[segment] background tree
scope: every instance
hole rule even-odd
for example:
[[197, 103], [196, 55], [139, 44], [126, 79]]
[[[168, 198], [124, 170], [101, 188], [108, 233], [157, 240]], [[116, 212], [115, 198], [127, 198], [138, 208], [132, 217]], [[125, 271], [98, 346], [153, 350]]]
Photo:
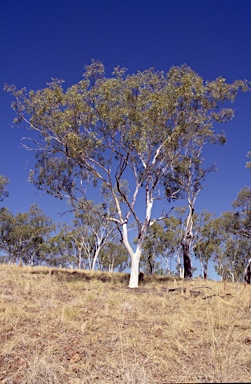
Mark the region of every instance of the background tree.
[[193, 251], [196, 258], [200, 261], [202, 268], [202, 275], [204, 279], [208, 279], [208, 265], [210, 260], [213, 260], [216, 255], [218, 250], [221, 243], [218, 232], [218, 228], [215, 224], [215, 219], [214, 215], [205, 210], [200, 213], [200, 215], [196, 215], [195, 226], [195, 238], [193, 247]]
[[249, 187], [244, 187], [239, 193], [236, 200], [232, 203], [234, 210], [228, 212], [224, 212], [217, 221], [218, 229], [218, 233], [221, 239], [221, 247], [216, 259], [216, 268], [218, 273], [225, 278], [230, 278], [233, 280], [239, 280], [243, 281], [244, 273], [245, 268], [251, 256], [250, 216], [251, 200], [251, 191]]
[[[167, 187], [166, 192], [168, 199], [170, 192], [170, 186], [174, 185], [176, 189], [180, 188], [177, 197], [186, 198], [188, 206], [188, 212], [181, 241], [183, 253], [184, 274], [184, 278], [192, 278], [191, 249], [194, 238], [193, 227], [194, 223], [195, 203], [199, 194], [203, 188], [204, 181], [206, 176], [210, 171], [215, 170], [214, 166], [205, 170], [202, 166], [203, 160], [201, 154], [204, 146], [208, 138], [203, 136], [196, 139], [191, 139], [191, 142], [188, 142], [186, 148], [184, 148], [184, 155], [181, 162], [179, 161], [174, 167], [173, 173], [169, 176], [166, 182]], [[224, 143], [225, 139], [224, 135], [218, 135], [213, 137], [213, 142], [218, 142], [222, 144]]]
[[230, 212], [225, 212], [218, 218], [216, 222], [218, 227], [218, 231], [221, 244], [218, 250], [217, 255], [215, 260], [216, 262], [215, 268], [219, 275], [221, 276], [222, 280], [230, 279], [234, 282], [241, 270], [243, 276], [244, 265], [240, 269], [240, 264], [244, 262], [243, 258], [242, 249], [242, 238], [238, 231], [239, 224], [238, 219], [234, 212], [228, 211]]
[[184, 278], [184, 270], [182, 260], [182, 249], [181, 242], [184, 229], [184, 216], [187, 210], [186, 207], [175, 207], [173, 211], [174, 215], [169, 215], [167, 218], [163, 219], [161, 223], [154, 223], [149, 229], [143, 245], [144, 249], [141, 264], [145, 272], [149, 273], [160, 272], [166, 274], [173, 274], [177, 270], [180, 278]]
[[250, 272], [249, 274], [249, 278], [247, 272], [250, 267], [250, 259], [249, 259], [251, 252], [251, 194], [251, 187], [244, 187], [239, 193], [236, 199], [233, 203], [233, 207], [236, 211], [236, 215], [238, 216], [239, 222], [239, 226], [238, 230], [243, 238], [242, 244], [243, 243], [242, 251], [245, 252], [246, 266], [244, 274], [244, 280], [250, 284]]
[[183, 252], [181, 242], [182, 242], [182, 238], [184, 231], [184, 224], [187, 211], [187, 207], [174, 207], [174, 214], [164, 220], [165, 224], [166, 235], [168, 246], [168, 254], [164, 257], [168, 257], [167, 262], [170, 266], [173, 260], [176, 264], [176, 269], [180, 278], [184, 278], [184, 264], [182, 260], [183, 256]]
[[158, 273], [160, 270], [163, 271], [162, 265], [164, 260], [161, 260], [167, 250], [166, 233], [164, 227], [159, 223], [155, 223], [149, 227], [143, 245], [143, 252], [140, 264], [141, 268], [145, 273], [149, 274]]
[[[103, 63], [93, 61], [85, 70], [83, 80], [64, 91], [62, 81], [54, 80], [41, 90], [27, 92], [25, 88], [18, 91], [15, 86], [5, 87], [15, 96], [15, 101], [12, 105], [17, 114], [16, 123], [22, 122], [37, 134], [32, 140], [36, 154], [37, 163], [31, 178], [36, 186], [59, 198], [68, 197], [72, 203], [83, 197], [87, 202], [87, 190], [89, 186], [100, 186], [113, 200], [113, 206], [117, 209], [106, 218], [116, 223], [121, 239], [131, 258], [131, 271], [129, 287], [133, 288], [138, 286], [139, 263], [147, 230], [150, 225], [164, 217], [156, 211], [154, 218], [153, 209], [156, 200], [165, 199], [164, 181], [173, 170], [174, 163], [182, 162], [188, 143], [203, 137], [203, 143], [210, 141], [215, 137], [214, 122], [227, 122], [233, 117], [233, 109], [223, 107], [223, 103], [235, 100], [238, 89], [247, 90], [247, 83], [240, 80], [228, 85], [222, 77], [210, 82], [206, 82], [187, 66], [172, 67], [168, 73], [156, 72], [152, 69], [127, 76], [124, 69], [115, 68], [111, 78], [105, 78]], [[129, 240], [128, 226], [132, 220], [136, 223], [138, 239], [135, 250]], [[142, 218], [142, 204], [144, 200], [144, 213]], [[131, 192], [126, 186], [128, 179]]]
[[60, 230], [57, 234], [51, 237], [47, 241], [46, 264], [54, 267], [58, 267], [73, 268], [78, 266], [77, 258], [75, 252], [75, 245], [72, 240], [68, 233], [63, 229], [67, 226], [61, 225]]
[[251, 188], [249, 187], [245, 187], [241, 189], [241, 190], [238, 194], [237, 198], [234, 201], [232, 205], [235, 210], [239, 220], [239, 230], [243, 237], [250, 238], [251, 238]]
[[82, 268], [94, 270], [96, 266], [101, 250], [108, 242], [112, 242], [118, 235], [116, 231], [116, 227], [112, 221], [107, 220], [107, 208], [106, 204], [100, 204], [94, 205], [93, 201], [84, 201], [80, 200], [78, 203], [78, 207], [75, 211], [72, 229], [68, 228], [68, 235], [74, 243], [78, 260], [78, 269]]
[[119, 272], [123, 272], [128, 266], [129, 265], [128, 260], [128, 253], [121, 243], [115, 242], [114, 240], [111, 242], [107, 242], [100, 252], [100, 256], [98, 261], [99, 269], [111, 272], [117, 271]]
[[56, 228], [51, 219], [45, 216], [36, 204], [30, 206], [29, 212], [23, 213], [18, 213], [15, 217], [7, 208], [2, 208], [0, 211], [0, 248], [7, 256], [7, 260], [14, 263], [20, 261], [28, 265], [36, 265], [41, 264], [46, 261], [47, 249], [47, 241], [52, 231]]

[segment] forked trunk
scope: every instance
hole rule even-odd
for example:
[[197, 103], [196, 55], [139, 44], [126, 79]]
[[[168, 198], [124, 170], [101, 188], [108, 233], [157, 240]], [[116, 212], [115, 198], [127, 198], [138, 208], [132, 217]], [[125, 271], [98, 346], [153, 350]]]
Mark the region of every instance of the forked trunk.
[[147, 188], [147, 194], [146, 198], [147, 202], [146, 209], [146, 217], [142, 226], [138, 234], [138, 241], [136, 250], [134, 253], [129, 243], [128, 238], [127, 227], [127, 223], [123, 223], [123, 232], [122, 241], [128, 252], [131, 258], [131, 270], [129, 284], [128, 288], [138, 288], [139, 280], [139, 264], [142, 253], [143, 242], [150, 222], [151, 213], [153, 205], [153, 200], [151, 194]]
[[141, 253], [141, 248], [139, 247], [138, 246], [136, 252], [132, 255], [131, 256], [131, 270], [129, 284], [128, 288], [138, 288], [139, 278], [139, 265]]

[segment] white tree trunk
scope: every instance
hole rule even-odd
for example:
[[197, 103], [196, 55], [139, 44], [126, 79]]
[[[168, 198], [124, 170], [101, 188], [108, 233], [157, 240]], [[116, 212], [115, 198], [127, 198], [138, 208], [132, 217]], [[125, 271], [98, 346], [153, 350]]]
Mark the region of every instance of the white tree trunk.
[[98, 257], [100, 253], [101, 248], [99, 247], [98, 247], [95, 252], [95, 254], [93, 260], [91, 269], [94, 271], [95, 269], [96, 264]]
[[129, 284], [129, 288], [138, 288], [139, 269], [139, 264], [141, 253], [141, 252], [138, 246], [137, 249], [135, 253], [131, 256], [131, 270]]
[[78, 248], [78, 269], [80, 270], [82, 267], [82, 248]]
[[129, 242], [128, 237], [128, 230], [127, 221], [124, 221], [122, 225], [122, 242], [129, 254], [131, 259], [131, 270], [129, 284], [128, 288], [138, 288], [139, 270], [139, 264], [142, 251], [143, 242], [147, 231], [147, 229], [150, 223], [150, 219], [153, 206], [153, 201], [151, 193], [147, 189], [146, 196], [146, 213], [144, 222], [138, 234], [138, 242], [137, 247], [135, 253], [133, 250]]
[[182, 266], [181, 258], [178, 252], [177, 255], [177, 260], [179, 275], [179, 276], [182, 280], [184, 277], [184, 268]]
[[138, 288], [139, 267], [139, 264], [142, 251], [142, 247], [141, 240], [137, 245], [137, 247], [135, 252], [133, 252], [133, 250], [128, 240], [127, 227], [127, 223], [123, 224], [123, 234], [122, 239], [123, 243], [129, 254], [131, 259], [131, 267], [129, 284], [128, 288]]

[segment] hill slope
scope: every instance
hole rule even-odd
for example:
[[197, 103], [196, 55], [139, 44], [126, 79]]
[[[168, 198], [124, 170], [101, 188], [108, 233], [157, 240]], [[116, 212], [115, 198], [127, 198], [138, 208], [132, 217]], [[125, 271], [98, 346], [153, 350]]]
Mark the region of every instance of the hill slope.
[[7, 266], [1, 265], [0, 273], [0, 382], [8, 384], [30, 383], [35, 384], [60, 383], [79, 384], [83, 383], [116, 384], [139, 384], [203, 382], [249, 382], [251, 375], [251, 331], [250, 327], [251, 309], [250, 305], [251, 287], [240, 284], [206, 282], [195, 280], [188, 284], [182, 281], [147, 280], [136, 290], [127, 289], [126, 275], [69, 271]]

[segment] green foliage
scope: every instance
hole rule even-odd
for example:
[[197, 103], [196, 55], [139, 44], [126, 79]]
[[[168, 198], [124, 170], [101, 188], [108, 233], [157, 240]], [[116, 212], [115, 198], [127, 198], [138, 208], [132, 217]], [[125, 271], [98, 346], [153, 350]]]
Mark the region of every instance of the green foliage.
[[[150, 69], [129, 76], [124, 69], [115, 68], [111, 78], [106, 78], [102, 62], [93, 62], [85, 68], [83, 80], [64, 91], [63, 81], [54, 80], [41, 90], [27, 92], [25, 88], [18, 90], [13, 86], [6, 86], [6, 90], [12, 93], [16, 99], [12, 106], [17, 113], [17, 123], [22, 122], [28, 123], [29, 127], [41, 134], [40, 140], [35, 141], [35, 148], [38, 148], [36, 169], [31, 175], [31, 180], [39, 187], [58, 197], [76, 193], [76, 181], [87, 182], [101, 180], [110, 191], [114, 190], [110, 176], [110, 165], [114, 167], [113, 160], [117, 161], [115, 168], [116, 187], [122, 199], [126, 201], [127, 197], [120, 189], [121, 177], [127, 167], [137, 171], [139, 185], [147, 184], [153, 186], [157, 183], [163, 182], [170, 173], [170, 163], [174, 160], [184, 168], [186, 161], [186, 149], [191, 143], [194, 151], [209, 141], [222, 141], [222, 134], [215, 134], [213, 127], [214, 122], [225, 122], [233, 118], [233, 109], [221, 108], [225, 102], [234, 101], [239, 88], [247, 91], [247, 83], [243, 81], [236, 81], [232, 84], [227, 84], [225, 79], [219, 77], [214, 81], [206, 82], [187, 66], [172, 67], [167, 74]], [[151, 168], [151, 180], [147, 174]]]
[[186, 207], [176, 207], [174, 210], [174, 215], [171, 215], [163, 219], [163, 221], [159, 223], [155, 222], [152, 226], [150, 226], [143, 244], [143, 252], [142, 259], [140, 264], [142, 269], [147, 273], [151, 274], [155, 273], [162, 274], [174, 274], [176, 265], [178, 273], [181, 277], [183, 269], [181, 260], [182, 252], [181, 242], [184, 231], [184, 216], [187, 210]]
[[74, 253], [74, 245], [71, 238], [67, 232], [61, 230], [57, 235], [50, 237], [47, 241], [47, 252], [45, 261], [47, 265], [55, 267], [77, 267], [77, 261], [76, 257]]
[[42, 263], [46, 260], [47, 250], [47, 246], [46, 242], [50, 234], [56, 227], [52, 224], [52, 220], [45, 216], [36, 204], [30, 206], [29, 212], [23, 213], [19, 213], [15, 216], [5, 208], [0, 209], [0, 248], [7, 256], [7, 260], [14, 262], [21, 260], [26, 264], [31, 265], [37, 265]]
[[161, 267], [161, 259], [160, 261], [161, 256], [164, 256], [168, 246], [166, 239], [166, 233], [164, 227], [158, 223], [154, 223], [153, 225], [149, 227], [148, 231], [143, 244], [143, 252], [142, 259], [140, 264], [142, 270], [148, 274], [158, 273], [158, 272]]
[[232, 203], [233, 207], [237, 210], [236, 214], [239, 220], [239, 231], [241, 232], [244, 237], [251, 238], [251, 188], [249, 187], [244, 187], [239, 193], [236, 200]]
[[102, 249], [107, 243], [112, 241], [116, 237], [114, 233], [116, 229], [116, 227], [113, 222], [109, 220], [109, 205], [105, 204], [94, 204], [91, 200], [80, 199], [77, 206], [75, 203], [75, 213], [73, 222], [73, 226], [66, 226], [64, 229], [66, 236], [70, 238], [75, 252], [75, 256], [78, 261], [78, 268], [95, 269], [98, 258]]
[[216, 258], [216, 271], [225, 277], [231, 277], [232, 279], [243, 280], [244, 269], [251, 256], [251, 220], [250, 216], [251, 200], [251, 191], [249, 187], [244, 187], [239, 193], [232, 205], [235, 210], [223, 213], [217, 222], [218, 226], [218, 235], [221, 241], [221, 245], [220, 250]]
[[113, 272], [115, 271], [122, 272], [127, 268], [129, 264], [128, 261], [128, 254], [126, 250], [121, 243], [112, 242], [108, 242], [102, 249], [100, 253], [99, 262], [99, 269], [106, 271]]
[[196, 258], [201, 261], [203, 276], [205, 278], [207, 278], [208, 270], [208, 265], [209, 261], [214, 259], [218, 253], [219, 247], [221, 243], [221, 239], [219, 237], [219, 229], [217, 224], [218, 222], [214, 215], [210, 213], [205, 209], [200, 215], [195, 215], [195, 221], [194, 228], [196, 233], [193, 246], [193, 251]]
[[[43, 89], [35, 91], [17, 90], [14, 85], [4, 87], [16, 98], [12, 105], [17, 115], [15, 121], [36, 132], [30, 143], [36, 151], [36, 165], [29, 178], [39, 189], [44, 190], [58, 198], [68, 198], [75, 210], [79, 200], [88, 201], [88, 190], [90, 186], [99, 187], [112, 203], [107, 218], [115, 223], [120, 233], [122, 242], [131, 256], [134, 274], [136, 276], [144, 239], [151, 220], [153, 206], [156, 199], [166, 199], [165, 191], [169, 190], [168, 198], [177, 197], [184, 186], [180, 184], [187, 178], [187, 170], [191, 164], [198, 170], [197, 181], [193, 187], [196, 192], [200, 190], [203, 176], [199, 171], [201, 149], [207, 143], [225, 142], [224, 134], [215, 131], [213, 124], [227, 122], [233, 118], [235, 112], [227, 105], [235, 100], [238, 90], [248, 91], [248, 82], [238, 80], [229, 85], [223, 77], [206, 82], [188, 66], [172, 67], [167, 73], [150, 69], [129, 75], [125, 69], [115, 68], [112, 77], [106, 77], [103, 64], [98, 61], [94, 61], [85, 68], [82, 80], [65, 90], [61, 80], [54, 79]], [[136, 222], [138, 241], [135, 253], [128, 241], [128, 225]], [[145, 216], [143, 220], [140, 216], [142, 201], [139, 191], [144, 192]], [[136, 278], [130, 283], [130, 287], [136, 286]], [[170, 186], [169, 182], [175, 173], [175, 178]], [[182, 170], [178, 172], [178, 165], [182, 164]], [[183, 180], [177, 176], [182, 174]], [[26, 148], [30, 147], [27, 142]]]

